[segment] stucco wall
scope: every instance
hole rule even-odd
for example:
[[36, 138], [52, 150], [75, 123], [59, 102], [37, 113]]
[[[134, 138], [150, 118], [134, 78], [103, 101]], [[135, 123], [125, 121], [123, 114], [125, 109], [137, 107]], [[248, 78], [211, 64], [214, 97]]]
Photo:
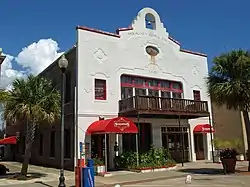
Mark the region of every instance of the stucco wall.
[[[77, 48], [78, 70], [78, 99], [79, 103], [78, 110], [79, 119], [78, 124], [81, 129], [78, 133], [80, 140], [85, 138], [84, 132], [93, 121], [97, 120], [100, 115], [109, 117], [118, 115], [118, 101], [121, 97], [120, 88], [120, 76], [123, 74], [128, 74], [170, 80], [181, 81], [183, 85], [185, 99], [193, 99], [193, 90], [201, 90], [201, 100], [209, 101], [209, 111], [211, 110], [210, 99], [207, 95], [207, 91], [204, 79], [208, 74], [207, 60], [206, 56], [202, 55], [192, 54], [180, 49], [180, 45], [169, 38], [169, 34], [161, 21], [159, 15], [152, 9], [146, 8], [141, 10], [133, 21], [131, 29], [124, 29], [117, 34], [112, 35], [98, 32], [84, 28], [77, 28]], [[98, 101], [94, 99], [94, 78], [106, 79], [107, 85], [107, 100], [103, 101]], [[155, 60], [155, 64], [151, 64], [150, 57], [146, 52], [144, 48], [148, 45], [152, 45], [158, 48], [160, 52]], [[156, 23], [156, 30], [150, 30], [145, 27], [145, 17], [146, 13], [150, 13], [154, 15]], [[194, 126], [200, 123], [208, 123], [208, 118], [201, 118], [194, 120], [189, 120], [191, 126], [190, 131], [192, 131]]]

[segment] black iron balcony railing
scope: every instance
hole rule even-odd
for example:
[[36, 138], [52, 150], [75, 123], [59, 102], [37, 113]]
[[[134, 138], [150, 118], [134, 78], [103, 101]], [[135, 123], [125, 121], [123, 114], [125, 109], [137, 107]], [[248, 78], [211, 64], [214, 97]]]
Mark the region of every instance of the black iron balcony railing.
[[207, 101], [200, 101], [185, 99], [180, 99], [166, 98], [150, 96], [136, 96], [125, 99], [119, 101], [119, 113], [125, 113], [131, 111], [141, 111], [139, 110], [148, 111], [152, 111], [164, 113], [170, 112], [173, 113], [173, 112], [180, 113], [208, 113], [208, 105]]

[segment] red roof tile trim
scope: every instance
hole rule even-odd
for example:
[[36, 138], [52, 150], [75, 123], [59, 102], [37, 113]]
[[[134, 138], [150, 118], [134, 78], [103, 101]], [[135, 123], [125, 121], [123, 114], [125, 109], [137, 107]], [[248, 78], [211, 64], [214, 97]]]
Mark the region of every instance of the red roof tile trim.
[[[119, 36], [120, 31], [124, 31], [133, 30], [133, 28], [131, 26], [127, 28], [120, 28], [116, 30], [116, 33], [113, 33], [100, 30], [92, 28], [90, 28], [82, 26], [77, 26], [76, 29], [79, 29], [88, 31], [97, 33], [102, 34], [109, 36], [120, 38], [120, 34]], [[204, 56], [202, 57], [207, 57], [207, 55], [206, 54], [192, 51], [183, 49], [180, 49], [181, 52], [189, 53], [195, 55]], [[180, 42], [179, 42], [173, 38], [169, 36], [168, 38], [175, 43], [179, 45], [181, 45]]]
[[202, 57], [207, 57], [207, 54], [196, 52], [184, 49], [180, 49], [181, 52], [189, 53], [195, 55], [204, 56]]
[[120, 38], [120, 35], [117, 34], [104, 31], [92, 28], [85, 27], [81, 26], [77, 26], [76, 30], [77, 29], [84, 30], [97, 33], [102, 34], [109, 36], [111, 36], [115, 37]]
[[173, 38], [169, 36], [168, 37], [169, 39], [175, 43], [179, 45], [181, 45], [180, 42], [179, 42]]

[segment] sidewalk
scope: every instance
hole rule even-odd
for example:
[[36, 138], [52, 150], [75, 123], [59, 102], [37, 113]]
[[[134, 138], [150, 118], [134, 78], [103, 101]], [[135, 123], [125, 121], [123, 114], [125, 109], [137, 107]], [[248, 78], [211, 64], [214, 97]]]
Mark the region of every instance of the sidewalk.
[[[95, 186], [99, 187], [103, 186], [108, 187], [108, 186], [113, 187], [115, 184], [126, 185], [136, 184], [144, 182], [162, 180], [179, 178], [186, 177], [187, 174], [196, 175], [216, 175], [218, 176], [223, 174], [222, 169], [222, 165], [216, 163], [201, 161], [185, 163], [183, 168], [180, 164], [177, 165], [177, 169], [173, 171], [153, 172], [140, 174], [142, 173], [126, 172], [117, 172], [114, 176], [108, 177], [98, 177], [100, 176], [95, 177]], [[46, 186], [51, 187], [58, 186], [59, 169], [47, 168], [30, 165], [29, 168], [29, 172], [38, 172], [46, 175], [40, 178], [27, 181], [20, 181], [5, 179], [0, 179], [0, 186], [11, 186], [39, 187]], [[68, 187], [74, 186], [75, 179], [74, 172], [66, 171], [65, 172], [66, 183]], [[20, 171], [21, 164], [13, 162], [4, 162], [5, 165], [10, 168], [11, 172], [15, 172]], [[247, 162], [237, 162], [237, 166], [236, 166], [238, 170], [247, 166]]]

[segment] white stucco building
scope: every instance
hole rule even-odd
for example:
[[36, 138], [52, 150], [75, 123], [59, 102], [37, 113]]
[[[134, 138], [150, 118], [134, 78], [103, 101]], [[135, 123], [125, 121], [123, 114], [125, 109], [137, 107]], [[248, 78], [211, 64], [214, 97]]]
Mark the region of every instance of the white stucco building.
[[[77, 146], [82, 140], [91, 150], [91, 135], [86, 134], [88, 127], [101, 116], [107, 119], [114, 118], [118, 116], [124, 116], [139, 124], [141, 150], [146, 150], [148, 146], [152, 144], [157, 147], [164, 147], [171, 150], [173, 157], [180, 161], [180, 151], [175, 151], [183, 143], [185, 154], [184, 160], [194, 161], [197, 159], [211, 159], [211, 144], [210, 133], [209, 118], [211, 108], [210, 99], [207, 95], [207, 91], [204, 78], [208, 75], [207, 55], [189, 51], [181, 48], [180, 43], [171, 38], [165, 26], [162, 22], [158, 13], [154, 10], [150, 8], [144, 8], [138, 14], [129, 28], [118, 29], [116, 34], [98, 30], [79, 26], [77, 28], [77, 86], [78, 108], [77, 106], [78, 118], [78, 141]], [[121, 150], [134, 148], [128, 145], [128, 141], [134, 141], [133, 137], [123, 137], [128, 135], [120, 135], [110, 134], [108, 140], [110, 168], [112, 168], [112, 160], [115, 154], [113, 150], [113, 146], [117, 140]], [[178, 129], [179, 124], [183, 130], [183, 135], [181, 137]], [[180, 117], [180, 125], [178, 120]]]
[[[147, 151], [151, 145], [168, 149], [175, 160], [179, 162], [186, 161], [195, 161], [199, 159], [211, 159], [211, 137], [213, 129], [210, 124], [210, 118], [211, 106], [205, 83], [205, 78], [208, 74], [207, 55], [182, 49], [179, 43], [169, 36], [168, 31], [162, 22], [157, 12], [150, 8], [144, 8], [138, 14], [129, 28], [118, 29], [116, 33], [111, 33], [94, 29], [77, 26], [77, 45], [64, 54], [69, 61], [69, 66], [66, 72], [65, 115], [65, 168], [73, 169], [80, 157], [80, 143], [83, 143], [83, 153], [84, 157], [97, 156], [103, 158], [105, 147], [105, 132], [108, 157], [107, 156], [108, 169], [114, 169], [114, 157], [123, 151]], [[32, 154], [31, 163], [56, 167], [60, 166], [60, 134], [60, 124], [52, 127], [43, 126], [39, 127], [39, 134], [34, 143]], [[24, 152], [24, 134], [22, 126], [26, 124], [11, 126], [7, 129], [8, 136], [14, 135], [20, 131], [20, 142], [12, 148], [16, 161], [22, 160]], [[57, 64], [58, 59], [41, 73], [41, 75], [50, 78], [55, 85], [60, 85], [60, 76], [61, 72]], [[114, 151], [115, 144], [119, 146], [119, 151]], [[129, 134], [138, 132], [138, 142], [135, 134]], [[104, 120], [99, 120], [100, 116], [104, 116]], [[135, 142], [139, 143], [137, 147]]]

